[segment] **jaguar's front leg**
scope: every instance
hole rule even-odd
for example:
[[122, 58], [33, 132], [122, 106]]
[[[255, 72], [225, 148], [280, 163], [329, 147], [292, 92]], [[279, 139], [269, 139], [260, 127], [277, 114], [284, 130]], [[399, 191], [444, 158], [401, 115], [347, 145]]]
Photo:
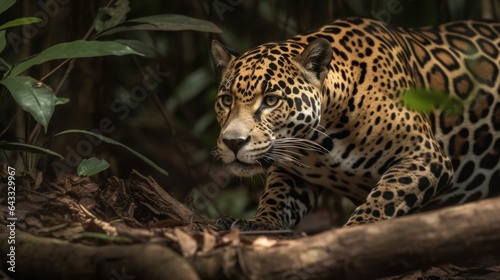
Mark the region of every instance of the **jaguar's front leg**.
[[428, 157], [414, 157], [402, 160], [387, 170], [382, 177], [376, 186], [370, 193], [363, 204], [359, 205], [353, 213], [346, 224], [348, 226], [386, 220], [411, 213], [422, 207], [434, 197], [438, 193], [444, 191], [450, 186], [453, 174], [452, 166], [448, 158], [443, 154], [439, 155], [435, 152], [434, 156]]
[[302, 179], [294, 175], [288, 173], [284, 170], [278, 167], [271, 167], [268, 172], [265, 190], [260, 199], [258, 209], [255, 217], [247, 220], [237, 220], [230, 218], [219, 219], [215, 225], [221, 229], [237, 228], [244, 231], [257, 230], [274, 230], [291, 229], [299, 223], [303, 216], [307, 214], [317, 203], [321, 188], [318, 186], [309, 184]]

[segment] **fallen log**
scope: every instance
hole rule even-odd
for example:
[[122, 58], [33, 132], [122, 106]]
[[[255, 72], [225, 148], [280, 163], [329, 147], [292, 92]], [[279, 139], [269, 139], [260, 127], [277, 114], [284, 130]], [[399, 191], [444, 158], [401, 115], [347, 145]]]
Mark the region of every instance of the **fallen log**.
[[[89, 246], [50, 238], [38, 237], [18, 231], [16, 237], [16, 270], [15, 277], [33, 279], [127, 279], [123, 275], [133, 276], [137, 279], [239, 279], [374, 279], [378, 277], [393, 275], [450, 262], [458, 261], [500, 252], [500, 198], [496, 198], [404, 217], [384, 222], [327, 231], [318, 235], [291, 240], [279, 240], [268, 246], [255, 243], [251, 245], [226, 245], [204, 253], [199, 253], [191, 257], [183, 258], [168, 248], [151, 244]], [[0, 238], [0, 248], [4, 256], [10, 247], [6, 238]], [[1, 227], [0, 232], [5, 237], [7, 228]]]
[[[182, 279], [195, 280], [199, 278], [188, 262], [178, 254], [167, 247], [151, 244], [114, 245], [96, 246], [91, 246], [73, 243], [52, 238], [37, 237], [17, 230], [15, 248], [15, 273], [5, 271], [14, 279], [70, 279], [75, 280], [108, 279]], [[4, 257], [13, 245], [9, 245], [6, 238], [0, 238], [0, 249]], [[7, 236], [3, 226], [0, 230], [1, 236]]]
[[378, 277], [394, 275], [445, 263], [470, 259], [476, 257], [500, 252], [500, 198], [495, 198], [420, 214], [403, 217], [388, 221], [328, 231], [311, 237], [279, 242], [274, 246], [267, 249], [243, 247], [224, 247], [205, 255], [196, 255], [189, 260], [203, 279], [374, 279]]

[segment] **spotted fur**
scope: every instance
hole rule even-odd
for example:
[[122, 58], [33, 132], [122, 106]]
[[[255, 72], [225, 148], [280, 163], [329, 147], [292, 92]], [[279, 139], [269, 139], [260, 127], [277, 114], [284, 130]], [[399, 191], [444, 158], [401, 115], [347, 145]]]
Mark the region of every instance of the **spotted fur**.
[[[248, 220], [221, 219], [215, 224], [221, 228], [237, 227], [244, 230], [293, 228], [315, 205], [322, 188], [331, 189], [349, 198], [358, 205], [346, 225], [353, 225], [389, 219], [435, 205], [463, 203], [500, 193], [500, 78], [500, 24], [475, 21], [452, 22], [435, 28], [430, 27], [414, 29], [391, 28], [373, 20], [354, 18], [338, 20], [315, 31], [293, 37], [289, 40], [264, 44], [239, 55], [214, 41], [212, 50], [217, 65], [221, 72], [221, 81], [215, 108], [221, 130], [216, 153], [233, 173], [240, 176], [249, 176], [263, 172], [267, 174], [267, 182], [255, 217]], [[447, 92], [451, 97], [461, 101], [463, 114], [454, 114], [437, 110], [427, 115], [408, 109], [401, 101], [401, 92], [413, 88], [424, 88]]]

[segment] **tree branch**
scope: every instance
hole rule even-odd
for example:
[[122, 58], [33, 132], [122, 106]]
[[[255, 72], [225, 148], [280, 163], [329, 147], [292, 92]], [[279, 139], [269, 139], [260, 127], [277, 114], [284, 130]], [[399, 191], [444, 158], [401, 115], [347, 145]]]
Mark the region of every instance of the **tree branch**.
[[[280, 241], [279, 245], [266, 249], [259, 249], [243, 247], [225, 247], [204, 256], [194, 256], [190, 261], [201, 276], [206, 279], [233, 278], [243, 277], [253, 279], [369, 279], [398, 274], [454, 261], [467, 260], [476, 257], [500, 252], [500, 198], [496, 198], [424, 213], [403, 217], [388, 221], [329, 231], [310, 237], [287, 241]], [[218, 264], [219, 268], [213, 268]]]

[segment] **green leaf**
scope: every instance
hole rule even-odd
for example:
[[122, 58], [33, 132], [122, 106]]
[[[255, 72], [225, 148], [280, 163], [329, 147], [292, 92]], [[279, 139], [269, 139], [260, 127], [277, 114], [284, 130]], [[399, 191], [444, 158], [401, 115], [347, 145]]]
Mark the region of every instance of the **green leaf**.
[[77, 172], [79, 176], [92, 176], [99, 173], [100, 172], [106, 170], [110, 165], [106, 160], [93, 157], [89, 159], [83, 159], [82, 161], [77, 168]]
[[63, 98], [57, 97], [56, 102], [55, 100], [55, 105], [62, 105], [67, 103], [71, 100], [68, 98]]
[[0, 3], [0, 14], [4, 12], [12, 6], [16, 1], [17, 0], [1, 0]]
[[1, 30], [0, 33], [0, 52], [1, 52], [5, 49], [6, 45], [6, 40], [5, 35], [6, 31], [5, 30]]
[[4, 72], [4, 73], [8, 71], [10, 71], [11, 66], [10, 65], [10, 64], [6, 62], [6, 61], [1, 58], [0, 59], [0, 72]]
[[221, 29], [211, 22], [182, 15], [172, 14], [164, 14], [160, 15], [155, 15], [128, 20], [131, 22], [143, 23], [148, 24], [156, 26], [157, 30], [173, 31], [190, 30], [208, 32], [220, 33], [223, 31]]
[[21, 151], [32, 153], [40, 154], [44, 154], [59, 157], [60, 159], [64, 159], [64, 157], [58, 153], [48, 149], [24, 143], [15, 142], [1, 141], [0, 142], [0, 149], [8, 150]]
[[6, 29], [12, 27], [23, 25], [31, 24], [33, 23], [42, 22], [42, 19], [34, 17], [26, 17], [22, 18], [19, 18], [8, 22], [2, 25], [0, 25], [0, 30]]
[[17, 104], [24, 110], [30, 113], [34, 118], [38, 122], [43, 126], [46, 133], [49, 122], [53, 114], [57, 98], [53, 91], [48, 87], [34, 79], [30, 77], [22, 76], [18, 77], [8, 77], [5, 79], [0, 81], [10, 92]]
[[111, 55], [119, 56], [126, 55], [131, 55], [129, 54], [144, 56], [129, 47], [116, 42], [108, 41], [110, 42], [78, 40], [76, 41], [58, 44], [50, 47], [38, 54], [28, 59], [21, 62], [13, 67], [9, 75], [14, 76], [18, 75], [33, 66], [49, 61], [59, 59], [93, 57]]
[[171, 14], [164, 14], [160, 15], [156, 15], [127, 20], [124, 25], [113, 28], [104, 32], [99, 35], [108, 35], [124, 31], [143, 30], [166, 31], [178, 31], [189, 30], [205, 32], [211, 32], [218, 33], [222, 32], [221, 29], [211, 22], [194, 18], [181, 15]]
[[146, 163], [155, 169], [159, 172], [167, 176], [168, 176], [168, 172], [167, 172], [163, 169], [147, 158], [141, 154], [125, 145], [117, 141], [105, 136], [99, 134], [84, 130], [76, 129], [70, 129], [61, 132], [54, 135], [54, 137], [57, 136], [65, 134], [74, 133], [81, 133], [90, 135], [95, 137], [107, 143], [115, 145], [122, 147], [126, 149], [130, 152], [138, 157]]
[[403, 92], [401, 98], [403, 102], [408, 109], [423, 113], [429, 113], [434, 110], [439, 109], [447, 112], [459, 114], [462, 113], [463, 103], [457, 99], [453, 98], [448, 94], [444, 92], [432, 90], [424, 89], [412, 89], [407, 91]]
[[126, 20], [126, 16], [129, 11], [130, 13], [129, 0], [117, 0], [112, 7], [103, 7], [98, 10], [98, 13], [94, 22], [94, 27], [98, 33], [99, 32], [109, 29], [117, 25], [122, 23]]
[[127, 46], [142, 54], [146, 57], [151, 58], [158, 57], [158, 54], [155, 48], [154, 48], [150, 45], [138, 40], [132, 40], [118, 39], [114, 41]]

